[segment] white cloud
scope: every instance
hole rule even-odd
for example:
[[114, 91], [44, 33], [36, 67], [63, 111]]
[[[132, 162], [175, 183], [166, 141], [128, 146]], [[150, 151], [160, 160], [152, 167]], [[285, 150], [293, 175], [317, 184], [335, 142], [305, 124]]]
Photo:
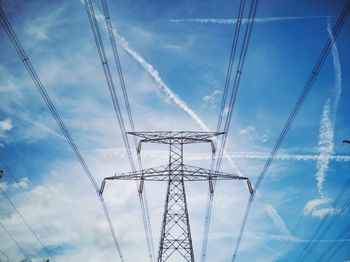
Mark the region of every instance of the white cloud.
[[249, 126], [248, 126], [244, 128], [238, 130], [240, 135], [242, 135], [248, 137], [249, 140], [252, 140], [255, 135], [256, 127], [251, 125]]
[[22, 177], [18, 183], [15, 183], [11, 184], [11, 188], [16, 189], [24, 189], [28, 188], [29, 182], [30, 182], [28, 178], [29, 177]]
[[[332, 214], [334, 211], [334, 209], [330, 207], [329, 208], [330, 199], [324, 197], [320, 197], [322, 198], [310, 200], [305, 206], [304, 209], [304, 214], [306, 215], [310, 215], [314, 217], [317, 217], [322, 218], [326, 215], [328, 214]], [[323, 207], [326, 206], [328, 207]]]
[[221, 96], [222, 92], [219, 90], [214, 90], [213, 92], [208, 95], [202, 97], [202, 101], [206, 103], [213, 103], [217, 101], [220, 94]]
[[25, 32], [29, 38], [34, 39], [37, 41], [39, 41], [47, 40], [51, 37], [49, 35], [50, 29], [52, 33], [52, 28], [61, 24], [62, 24], [63, 20], [60, 16], [64, 10], [65, 9], [65, 5], [60, 4], [51, 9], [52, 11], [47, 15], [35, 18], [35, 19], [28, 22], [27, 23], [25, 28]]
[[12, 120], [8, 118], [4, 120], [1, 120], [0, 123], [0, 132], [5, 132], [10, 131], [13, 127]]
[[4, 182], [0, 182], [0, 189], [4, 191], [6, 191], [9, 187], [8, 183]]

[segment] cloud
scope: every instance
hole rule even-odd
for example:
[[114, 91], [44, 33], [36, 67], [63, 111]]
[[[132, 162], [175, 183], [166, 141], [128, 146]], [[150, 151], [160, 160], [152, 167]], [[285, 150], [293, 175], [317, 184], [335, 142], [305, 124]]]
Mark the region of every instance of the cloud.
[[239, 134], [244, 136], [248, 137], [249, 140], [253, 140], [254, 134], [255, 136], [256, 127], [251, 125], [249, 126], [248, 126], [244, 128], [238, 130]]
[[7, 132], [11, 130], [13, 128], [12, 121], [12, 120], [8, 118], [4, 120], [1, 120], [0, 123], [0, 132]]
[[283, 234], [289, 236], [291, 236], [290, 232], [287, 227], [283, 219], [278, 213], [276, 209], [274, 208], [269, 204], [265, 205], [265, 210], [270, 217], [273, 221], [279, 231]]
[[29, 181], [28, 177], [22, 177], [18, 183], [15, 183], [11, 184], [11, 188], [16, 189], [24, 189], [28, 188], [29, 182]]
[[[314, 217], [317, 217], [322, 218], [326, 215], [328, 214], [332, 214], [334, 211], [334, 209], [330, 207], [329, 208], [330, 199], [323, 197], [320, 198], [311, 200], [305, 205], [304, 210], [303, 210], [305, 215], [310, 215]], [[326, 207], [321, 207], [323, 206], [328, 206]]]
[[215, 90], [210, 94], [202, 97], [202, 101], [206, 103], [212, 103], [216, 102], [218, 98], [222, 93], [220, 90]]
[[5, 182], [1, 182], [0, 185], [0, 189], [4, 191], [6, 191], [9, 187], [8, 183]]
[[[237, 23], [237, 19], [207, 19], [192, 18], [188, 19], [173, 19], [167, 20], [168, 22], [177, 23], [192, 23], [211, 24], [224, 24], [228, 25], [231, 24], [235, 24]], [[276, 17], [256, 18], [254, 19], [254, 23], [258, 23], [259, 24], [275, 22], [294, 20], [314, 19], [318, 19], [327, 18], [330, 16], [305, 16], [295, 17], [291, 16], [289, 17]], [[246, 23], [250, 20], [246, 19], [242, 19], [242, 23]]]
[[59, 4], [61, 5], [56, 5], [48, 15], [40, 17], [37, 18], [28, 22], [24, 30], [27, 35], [31, 38], [33, 38], [33, 36], [36, 41], [39, 41], [48, 40], [50, 37], [48, 32], [54, 27], [59, 25], [63, 23], [65, 21], [61, 19], [59, 19], [61, 15], [65, 8], [65, 5]]

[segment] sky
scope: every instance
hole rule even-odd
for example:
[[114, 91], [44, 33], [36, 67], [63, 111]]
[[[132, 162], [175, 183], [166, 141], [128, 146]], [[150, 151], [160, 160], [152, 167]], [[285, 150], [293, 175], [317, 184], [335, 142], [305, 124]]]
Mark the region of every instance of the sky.
[[[59, 261], [120, 261], [96, 193], [45, 104], [3, 28], [0, 27], [0, 168], [5, 173], [0, 182], [0, 261], [42, 261], [49, 256], [44, 247]], [[332, 261], [349, 261], [349, 209], [344, 207], [350, 192], [347, 188], [336, 206], [332, 205], [349, 181], [350, 145], [341, 142], [350, 138], [349, 114], [350, 80], [350, 22], [347, 20], [329, 55], [255, 196], [236, 261], [296, 261], [306, 247], [320, 240], [305, 261], [316, 261], [328, 247], [338, 248]], [[178, 130], [215, 131], [217, 124], [239, 1], [137, 1], [117, 0], [108, 2], [136, 131]], [[220, 171], [247, 176], [254, 184], [320, 54], [345, 1], [320, 0], [292, 1], [266, 0], [259, 3], [225, 148], [227, 158], [223, 159]], [[5, 14], [98, 184], [106, 177], [131, 170], [85, 9], [81, 1], [10, 0], [0, 2]], [[217, 183], [206, 261], [231, 261], [249, 195], [246, 185], [241, 181], [227, 181]], [[106, 185], [104, 196], [125, 261], [149, 261], [138, 198], [134, 182], [113, 181]], [[200, 259], [208, 184], [201, 182], [186, 183], [186, 189], [195, 259]], [[165, 183], [149, 182], [146, 186], [154, 246], [157, 254], [166, 190]], [[211, 150], [209, 145], [185, 145], [184, 163], [210, 168]], [[168, 147], [160, 145], [147, 145], [142, 148], [141, 156], [144, 168], [168, 163]], [[127, 116], [105, 24], [98, 15], [99, 26], [125, 120]], [[336, 221], [322, 238], [313, 236], [319, 225], [337, 217]], [[10, 199], [32, 230], [27, 227], [6, 197]], [[99, 15], [102, 9], [100, 1], [93, 1]]]

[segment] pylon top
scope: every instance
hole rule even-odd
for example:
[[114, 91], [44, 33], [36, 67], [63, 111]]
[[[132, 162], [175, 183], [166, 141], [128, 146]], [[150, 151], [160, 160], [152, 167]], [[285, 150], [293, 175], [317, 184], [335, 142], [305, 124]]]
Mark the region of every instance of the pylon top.
[[210, 142], [213, 137], [224, 134], [224, 132], [212, 132], [190, 131], [154, 131], [150, 132], [128, 132], [128, 134], [136, 136], [140, 138], [142, 142], [152, 143], [171, 144], [177, 143], [180, 144], [186, 144], [195, 143]]

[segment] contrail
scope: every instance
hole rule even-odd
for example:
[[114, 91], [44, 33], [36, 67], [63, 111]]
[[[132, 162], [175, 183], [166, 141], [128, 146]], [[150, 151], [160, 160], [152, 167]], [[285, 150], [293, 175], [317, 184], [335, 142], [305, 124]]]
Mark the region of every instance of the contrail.
[[0, 109], [2, 111], [8, 114], [10, 114], [14, 116], [16, 118], [25, 122], [29, 123], [46, 132], [53, 135], [66, 141], [65, 137], [60, 134], [59, 133], [54, 131], [46, 126], [38, 122], [31, 120], [19, 115], [9, 111], [6, 111], [2, 109]]
[[[191, 119], [192, 119], [199, 125], [202, 130], [209, 132], [210, 130], [199, 116], [176, 94], [170, 89], [168, 85], [164, 82], [160, 76], [158, 71], [150, 64], [138, 53], [132, 48], [125, 38], [120, 35], [117, 30], [114, 24], [111, 23], [113, 31], [114, 36], [115, 36], [118, 42], [125, 52], [129, 54], [149, 75], [160, 87], [165, 93], [168, 99], [172, 100], [179, 108], [189, 115]], [[225, 157], [226, 157], [230, 164], [238, 175], [242, 175], [242, 173], [231, 159], [226, 156], [226, 153], [224, 153]], [[104, 17], [102, 13], [96, 8], [96, 17], [99, 22], [103, 24], [104, 22]]]
[[[332, 48], [332, 54], [335, 76], [335, 80], [334, 87], [333, 91], [331, 95], [327, 100], [324, 107], [320, 125], [320, 130], [319, 147], [320, 155], [327, 156], [333, 154], [334, 150], [334, 129], [337, 109], [342, 89], [342, 85], [341, 68], [340, 64], [339, 55], [335, 42]], [[317, 172], [316, 174], [317, 186], [319, 194], [322, 195], [323, 184], [328, 170], [329, 165], [329, 161], [325, 158], [326, 159], [320, 159], [317, 164]], [[330, 19], [327, 22], [327, 30], [331, 38], [332, 36]]]
[[[174, 102], [177, 106], [185, 112], [205, 131], [211, 131], [205, 124], [202, 120], [178, 95], [174, 93], [162, 79], [160, 76], [158, 71], [150, 64], [138, 53], [132, 48], [125, 38], [120, 35], [117, 30], [114, 24], [112, 24], [114, 34], [121, 47], [136, 61], [139, 63], [139, 64], [148, 74], [160, 87], [164, 91], [168, 98]], [[100, 11], [96, 9], [96, 17], [100, 23], [104, 23], [104, 17]]]
[[[301, 239], [294, 236], [283, 235], [275, 234], [270, 234], [262, 232], [247, 232], [246, 234], [246, 238], [250, 240], [261, 240], [282, 241], [290, 241], [298, 243], [312, 243], [317, 241], [319, 240], [313, 240]], [[210, 239], [214, 240], [213, 239], [217, 240], [218, 239], [229, 238], [233, 237], [231, 233], [214, 233], [210, 235]], [[346, 238], [342, 239], [323, 239], [319, 242], [326, 243], [350, 242], [350, 239]], [[233, 234], [236, 235], [238, 234]]]
[[[167, 22], [176, 23], [192, 23], [211, 24], [223, 24], [228, 25], [235, 24], [237, 23], [237, 19], [205, 19], [195, 18], [192, 18], [188, 19], [174, 19], [166, 20]], [[256, 18], [254, 19], [254, 23], [267, 23], [283, 21], [294, 20], [315, 19], [320, 19], [329, 18], [329, 16], [301, 16], [299, 17], [292, 16], [288, 17], [276, 17]], [[248, 23], [250, 19], [242, 19], [241, 22], [244, 23]]]
[[265, 210], [270, 217], [273, 221], [277, 228], [282, 234], [287, 236], [291, 236], [291, 234], [286, 225], [282, 217], [278, 214], [277, 210], [270, 205], [271, 204], [266, 204], [265, 206]]
[[[330, 199], [326, 198], [323, 194], [323, 186], [329, 167], [329, 158], [334, 152], [334, 129], [338, 105], [342, 89], [342, 85], [341, 68], [338, 50], [335, 42], [331, 48], [332, 54], [335, 76], [334, 88], [330, 96], [325, 103], [320, 123], [319, 140], [318, 146], [321, 158], [318, 159], [317, 164], [317, 171], [315, 176], [317, 183], [317, 190], [321, 198], [311, 200], [304, 206], [304, 212], [313, 216], [323, 217], [327, 214], [334, 212], [333, 208], [329, 207], [321, 207], [329, 203]], [[332, 39], [331, 23], [329, 18], [327, 21], [327, 32]]]
[[[276, 155], [275, 159], [277, 160], [288, 161], [314, 161], [325, 160], [329, 161], [346, 162], [350, 161], [350, 156], [348, 155], [313, 155], [293, 154], [279, 154], [281, 155]], [[268, 154], [254, 152], [250, 153], [242, 152], [244, 153], [228, 153], [227, 156], [228, 157], [232, 159], [246, 159], [265, 160], [269, 158]], [[211, 157], [209, 156], [200, 156], [196, 157], [189, 157], [186, 159], [193, 160], [204, 160], [211, 159]]]

